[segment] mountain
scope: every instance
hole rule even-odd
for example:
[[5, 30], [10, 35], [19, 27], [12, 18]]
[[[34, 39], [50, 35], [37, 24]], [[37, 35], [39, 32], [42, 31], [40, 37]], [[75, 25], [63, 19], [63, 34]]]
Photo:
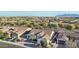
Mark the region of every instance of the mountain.
[[59, 17], [79, 17], [79, 14], [63, 14], [61, 15], [56, 15]]

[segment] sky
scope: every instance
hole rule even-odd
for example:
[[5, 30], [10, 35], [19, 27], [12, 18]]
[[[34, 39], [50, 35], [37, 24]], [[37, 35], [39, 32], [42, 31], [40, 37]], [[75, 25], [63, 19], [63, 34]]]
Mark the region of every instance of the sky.
[[79, 14], [79, 11], [0, 11], [0, 16], [53, 16], [65, 14]]

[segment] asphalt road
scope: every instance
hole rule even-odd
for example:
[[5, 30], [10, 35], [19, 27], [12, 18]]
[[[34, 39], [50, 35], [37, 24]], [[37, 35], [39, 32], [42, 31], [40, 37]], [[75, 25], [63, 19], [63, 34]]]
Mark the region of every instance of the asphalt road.
[[28, 48], [26, 46], [20, 45], [21, 44], [11, 42], [0, 40], [0, 48]]

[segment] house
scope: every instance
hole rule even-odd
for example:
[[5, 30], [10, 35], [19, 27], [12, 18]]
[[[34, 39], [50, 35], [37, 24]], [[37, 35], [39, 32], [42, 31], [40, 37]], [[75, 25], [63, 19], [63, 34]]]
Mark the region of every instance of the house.
[[[51, 36], [52, 30], [48, 30], [38, 29], [33, 29], [29, 31], [27, 31], [21, 35], [23, 36], [34, 35], [38, 38], [40, 37], [48, 39], [51, 39]], [[28, 38], [28, 37], [27, 36], [27, 38]]]
[[25, 34], [25, 31], [28, 31], [32, 29], [27, 27], [21, 26], [19, 27], [15, 27], [14, 30], [18, 35], [18, 39], [22, 39], [21, 36], [24, 32]]
[[34, 42], [32, 41], [33, 39], [38, 41], [36, 41], [39, 45], [40, 43], [43, 39], [46, 39], [48, 45], [49, 43], [50, 45], [50, 39], [51, 39], [54, 32], [55, 31], [50, 30], [38, 29], [33, 29], [29, 31], [27, 31], [21, 35], [21, 37], [26, 39], [27, 42]]
[[30, 30], [32, 28], [26, 28], [28, 27], [19, 26], [21, 27], [17, 27], [8, 29], [8, 31], [7, 31], [9, 34], [10, 38], [15, 38], [15, 37], [20, 40], [23, 38], [19, 37], [26, 31]]
[[[38, 33], [41, 33], [42, 30], [40, 29], [31, 29], [33, 30], [26, 31], [20, 36], [26, 39], [30, 39], [35, 35], [36, 38], [39, 38], [37, 37], [41, 35]], [[39, 34], [39, 35], [38, 35], [38, 34]]]
[[10, 28], [9, 31], [9, 35], [11, 39], [9, 40], [14, 41], [16, 39], [18, 39], [18, 35], [15, 31], [14, 29]]
[[79, 32], [73, 32], [71, 33], [66, 33], [67, 37], [69, 38], [69, 42], [73, 41], [71, 42], [73, 43], [74, 42], [77, 46], [78, 48], [79, 46]]

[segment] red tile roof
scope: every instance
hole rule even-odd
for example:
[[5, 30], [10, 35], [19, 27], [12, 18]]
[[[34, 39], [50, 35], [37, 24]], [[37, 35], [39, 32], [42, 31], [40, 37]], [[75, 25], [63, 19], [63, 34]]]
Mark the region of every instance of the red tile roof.
[[30, 33], [35, 34], [42, 31], [41, 29], [32, 29]]

